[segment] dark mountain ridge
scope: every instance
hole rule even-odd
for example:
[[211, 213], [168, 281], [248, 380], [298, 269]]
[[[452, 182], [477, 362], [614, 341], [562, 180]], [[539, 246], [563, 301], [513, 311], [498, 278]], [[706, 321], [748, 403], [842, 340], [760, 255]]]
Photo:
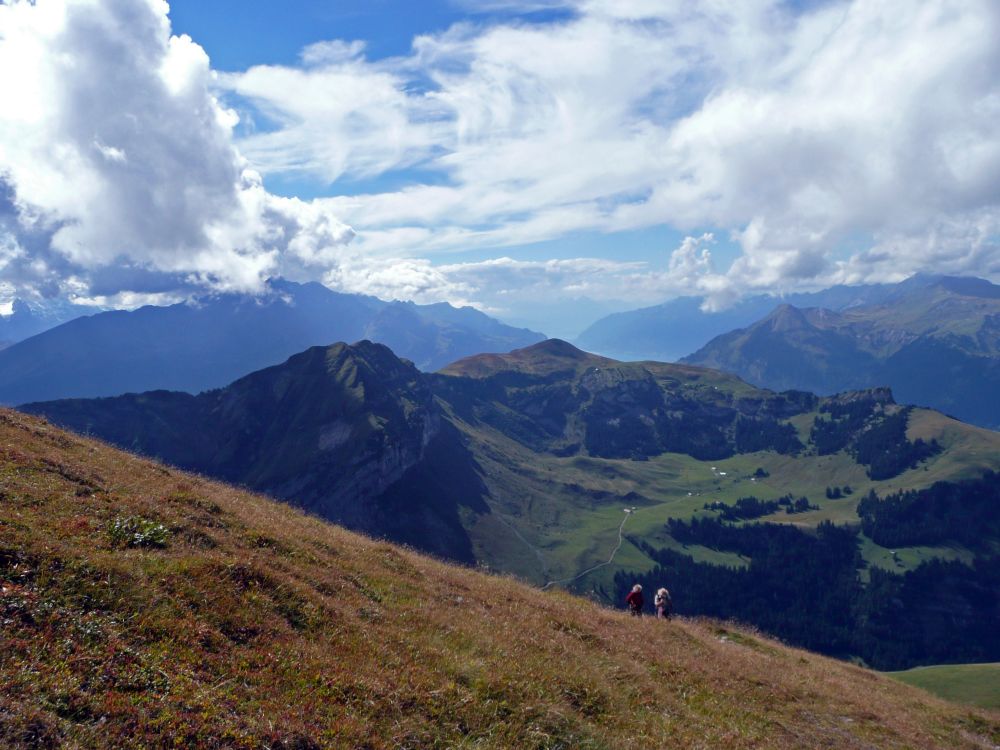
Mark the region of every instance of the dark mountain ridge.
[[751, 392], [741, 383], [700, 368], [652, 362], [625, 363], [586, 353], [563, 341], [553, 339], [506, 355], [481, 355], [461, 360], [432, 376], [435, 391], [466, 421], [484, 422], [534, 449], [562, 455], [586, 454], [606, 458], [642, 459], [671, 451], [709, 460], [748, 450], [742, 439], [741, 425], [752, 423], [761, 436], [760, 450], [766, 447], [789, 453], [801, 447], [791, 428], [776, 421], [810, 409], [816, 404], [811, 394]]
[[424, 482], [442, 490], [430, 503], [374, 502], [418, 465], [445, 453], [458, 466], [471, 461], [452, 427], [444, 423], [426, 379], [411, 363], [398, 359], [385, 345], [363, 342], [310, 348], [281, 364], [247, 375], [226, 387], [192, 395], [180, 392], [158, 391], [92, 400], [69, 400], [25, 406], [24, 411], [47, 414], [81, 432], [97, 435], [115, 444], [186, 468], [266, 492], [351, 528], [389, 536], [456, 559], [473, 561], [468, 539], [457, 518], [456, 503], [476, 504], [476, 494], [463, 484], [463, 497], [425, 477]]
[[710, 459], [768, 447], [792, 453], [802, 447], [792, 429], [776, 420], [813, 407], [815, 399], [808, 394], [746, 393], [734, 399], [715, 375], [699, 368], [655, 363], [621, 363], [588, 354], [563, 341], [549, 340], [503, 355], [478, 355], [455, 362], [439, 374], [425, 374], [383, 345], [365, 341], [309, 349], [278, 365], [250, 374], [225, 387], [195, 395], [161, 390], [102, 399], [74, 399], [25, 404], [22, 411], [45, 415], [60, 424], [185, 468], [261, 490], [352, 528], [390, 536], [451, 557], [472, 561], [470, 542], [458, 518], [459, 508], [488, 513], [487, 492], [463, 425], [482, 424], [532, 450], [555, 454], [643, 459], [669, 450]]

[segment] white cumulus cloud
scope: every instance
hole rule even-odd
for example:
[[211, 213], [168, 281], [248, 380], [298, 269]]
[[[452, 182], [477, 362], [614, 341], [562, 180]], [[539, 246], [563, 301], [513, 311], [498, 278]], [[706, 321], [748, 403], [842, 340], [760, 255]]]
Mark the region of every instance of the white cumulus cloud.
[[[364, 41], [334, 38], [305, 47], [296, 65], [262, 65], [218, 75], [196, 40], [172, 34], [164, 0], [15, 0], [0, 4], [0, 271], [7, 287], [105, 300], [163, 298], [193, 287], [253, 289], [269, 274], [322, 279], [337, 288], [392, 297], [477, 303], [497, 312], [551, 299], [624, 300], [642, 305], [696, 290], [717, 308], [749, 290], [785, 291], [838, 282], [894, 280], [920, 269], [1000, 277], [1000, 10], [995, 0], [827, 0], [822, 1], [516, 0], [469, 5], [471, 21], [415, 38], [409, 54], [370, 60]], [[627, 242], [612, 257], [525, 260], [508, 248], [589, 233], [611, 233], [663, 225], [689, 236], [677, 249], [663, 247], [660, 264], [636, 263]], [[263, 185], [271, 177], [328, 183], [328, 197], [306, 200], [272, 195]], [[557, 20], [475, 14], [475, 8], [497, 12], [563, 9]], [[713, 263], [713, 240], [735, 244], [739, 256], [721, 269]]]
[[306, 203], [269, 196], [233, 144], [234, 113], [221, 106], [211, 91], [216, 81], [205, 52], [188, 37], [171, 35], [167, 3], [160, 0], [14, 0], [0, 5], [0, 173], [0, 243], [4, 277], [13, 285], [56, 293], [113, 297], [120, 292], [141, 293], [162, 286], [208, 285], [220, 288], [255, 289], [265, 277], [291, 266], [328, 265], [352, 233], [348, 227]]

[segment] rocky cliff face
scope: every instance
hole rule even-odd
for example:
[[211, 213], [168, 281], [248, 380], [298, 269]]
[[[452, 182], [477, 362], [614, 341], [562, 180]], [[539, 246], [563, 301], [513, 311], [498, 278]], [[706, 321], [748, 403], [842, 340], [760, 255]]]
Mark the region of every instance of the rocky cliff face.
[[[640, 460], [666, 452], [686, 453], [697, 458], [716, 459], [745, 450], [773, 449], [794, 453], [800, 446], [791, 429], [774, 420], [812, 409], [816, 400], [807, 394], [775, 394], [749, 388], [737, 379], [698, 368], [658, 363], [624, 363], [588, 354], [562, 341], [552, 340], [505, 355], [484, 355], [461, 360], [433, 377], [434, 389], [463, 419], [471, 423], [482, 422], [529, 447], [563, 456], [581, 454], [605, 458], [630, 458]], [[748, 424], [758, 436], [751, 447], [741, 439]]]

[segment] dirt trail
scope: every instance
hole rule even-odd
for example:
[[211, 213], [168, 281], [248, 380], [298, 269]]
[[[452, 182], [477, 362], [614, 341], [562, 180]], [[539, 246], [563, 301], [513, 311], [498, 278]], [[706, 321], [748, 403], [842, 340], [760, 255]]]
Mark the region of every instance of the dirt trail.
[[601, 568], [612, 564], [617, 553], [620, 549], [623, 543], [623, 529], [625, 524], [634, 511], [631, 511], [626, 513], [618, 529], [618, 541], [608, 560], [591, 567], [568, 579], [555, 580], [547, 582], [541, 589], [546, 590], [551, 586], [556, 585], [569, 584]]

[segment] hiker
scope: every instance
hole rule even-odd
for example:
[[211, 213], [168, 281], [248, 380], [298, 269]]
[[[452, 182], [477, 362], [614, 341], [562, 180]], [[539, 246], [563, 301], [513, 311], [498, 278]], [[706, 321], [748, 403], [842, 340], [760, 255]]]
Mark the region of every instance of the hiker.
[[639, 584], [635, 584], [630, 592], [626, 597], [626, 602], [628, 605], [632, 616], [641, 617], [644, 600], [642, 593], [642, 586]]
[[671, 616], [671, 600], [669, 592], [664, 586], [658, 589], [654, 598], [654, 603], [656, 610], [656, 615], [657, 619], [665, 619], [669, 620]]

